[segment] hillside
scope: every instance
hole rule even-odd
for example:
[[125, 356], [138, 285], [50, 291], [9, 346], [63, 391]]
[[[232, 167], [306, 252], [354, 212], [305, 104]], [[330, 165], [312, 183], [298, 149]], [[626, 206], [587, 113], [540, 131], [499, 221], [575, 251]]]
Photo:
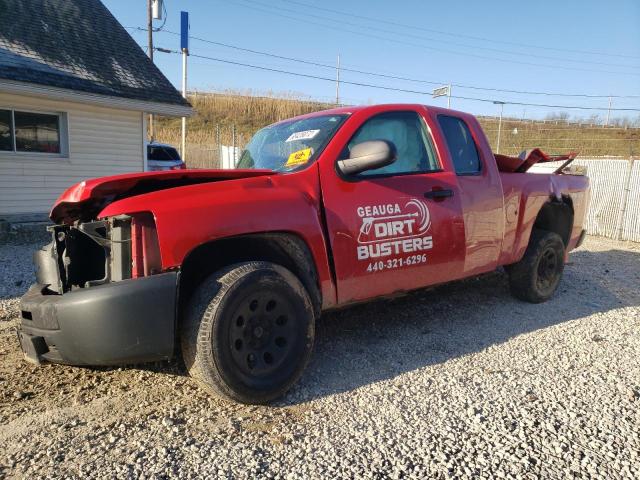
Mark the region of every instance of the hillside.
[[[295, 98], [287, 98], [271, 96], [255, 96], [226, 93], [224, 94], [198, 94], [190, 95], [189, 100], [194, 107], [195, 115], [188, 119], [188, 142], [207, 146], [216, 140], [216, 132], [219, 131], [221, 143], [229, 146], [232, 142], [232, 128], [234, 125], [237, 138], [245, 141], [236, 141], [236, 145], [244, 145], [258, 129], [275, 122], [295, 116], [334, 107], [334, 105]], [[180, 118], [159, 118], [157, 122], [156, 137], [159, 141], [165, 141], [179, 146], [181, 122]]]
[[[187, 137], [187, 164], [196, 167], [214, 167], [218, 161], [218, 145], [234, 145], [242, 147], [259, 128], [274, 122], [294, 116], [334, 107], [333, 105], [294, 97], [256, 96], [231, 93], [198, 93], [190, 96], [189, 100], [195, 108], [195, 115], [188, 120]], [[501, 153], [515, 154], [527, 148], [538, 147], [551, 153], [559, 153], [577, 149], [583, 157], [596, 156], [625, 156], [640, 155], [640, 128], [607, 127], [585, 123], [569, 123], [565, 121], [542, 121], [503, 119], [501, 138]], [[176, 145], [180, 145], [180, 119], [157, 118], [155, 139]], [[481, 117], [480, 121], [495, 151], [497, 142], [498, 120], [493, 117]]]

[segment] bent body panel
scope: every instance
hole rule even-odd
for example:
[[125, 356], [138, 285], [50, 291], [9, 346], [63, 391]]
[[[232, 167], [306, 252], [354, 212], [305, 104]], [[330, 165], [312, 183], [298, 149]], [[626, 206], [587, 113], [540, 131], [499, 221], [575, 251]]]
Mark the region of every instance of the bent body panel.
[[320, 193], [317, 166], [313, 165], [306, 170], [286, 175], [268, 175], [187, 186], [166, 190], [162, 190], [120, 200], [109, 205], [99, 214], [101, 218], [120, 214], [126, 212], [151, 211], [155, 218], [163, 270], [178, 268], [189, 253], [202, 244], [220, 239], [249, 234], [271, 232], [291, 232], [304, 240], [313, 255], [324, 305], [329, 307], [335, 304], [335, 289], [330, 272], [327, 250], [325, 245], [320, 208]]
[[570, 201], [574, 212], [567, 250], [572, 250], [576, 245], [584, 228], [584, 224], [589, 196], [589, 182], [588, 177], [556, 174], [516, 173], [508, 173], [500, 172], [505, 194], [505, 236], [500, 261], [500, 265], [508, 265], [521, 259], [527, 247], [533, 226], [543, 206], [550, 201], [554, 200], [559, 202]]

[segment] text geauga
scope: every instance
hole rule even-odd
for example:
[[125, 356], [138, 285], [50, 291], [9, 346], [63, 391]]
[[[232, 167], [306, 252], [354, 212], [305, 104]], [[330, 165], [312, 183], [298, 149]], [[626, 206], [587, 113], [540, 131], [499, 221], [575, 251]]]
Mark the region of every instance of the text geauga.
[[357, 209], [357, 213], [360, 218], [368, 217], [385, 215], [400, 214], [401, 210], [399, 204], [396, 204], [370, 205], [358, 207]]

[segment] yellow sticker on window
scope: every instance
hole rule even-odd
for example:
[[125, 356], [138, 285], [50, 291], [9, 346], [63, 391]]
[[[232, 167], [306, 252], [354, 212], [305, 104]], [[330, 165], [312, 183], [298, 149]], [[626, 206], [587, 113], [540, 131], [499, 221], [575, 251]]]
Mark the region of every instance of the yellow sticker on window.
[[299, 150], [290, 154], [286, 163], [285, 166], [295, 166], [303, 164], [309, 161], [312, 154], [312, 148], [308, 148]]

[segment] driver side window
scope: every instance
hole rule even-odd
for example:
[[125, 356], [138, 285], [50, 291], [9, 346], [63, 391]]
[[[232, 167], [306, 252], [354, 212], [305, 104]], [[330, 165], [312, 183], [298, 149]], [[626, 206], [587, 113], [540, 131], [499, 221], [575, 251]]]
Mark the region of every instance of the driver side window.
[[346, 147], [349, 153], [352, 147], [363, 142], [374, 140], [385, 140], [392, 143], [396, 150], [396, 161], [384, 167], [359, 173], [356, 177], [369, 177], [416, 173], [437, 172], [440, 168], [430, 137], [423, 120], [416, 112], [408, 111], [384, 113], [371, 118], [364, 123], [351, 139]]

